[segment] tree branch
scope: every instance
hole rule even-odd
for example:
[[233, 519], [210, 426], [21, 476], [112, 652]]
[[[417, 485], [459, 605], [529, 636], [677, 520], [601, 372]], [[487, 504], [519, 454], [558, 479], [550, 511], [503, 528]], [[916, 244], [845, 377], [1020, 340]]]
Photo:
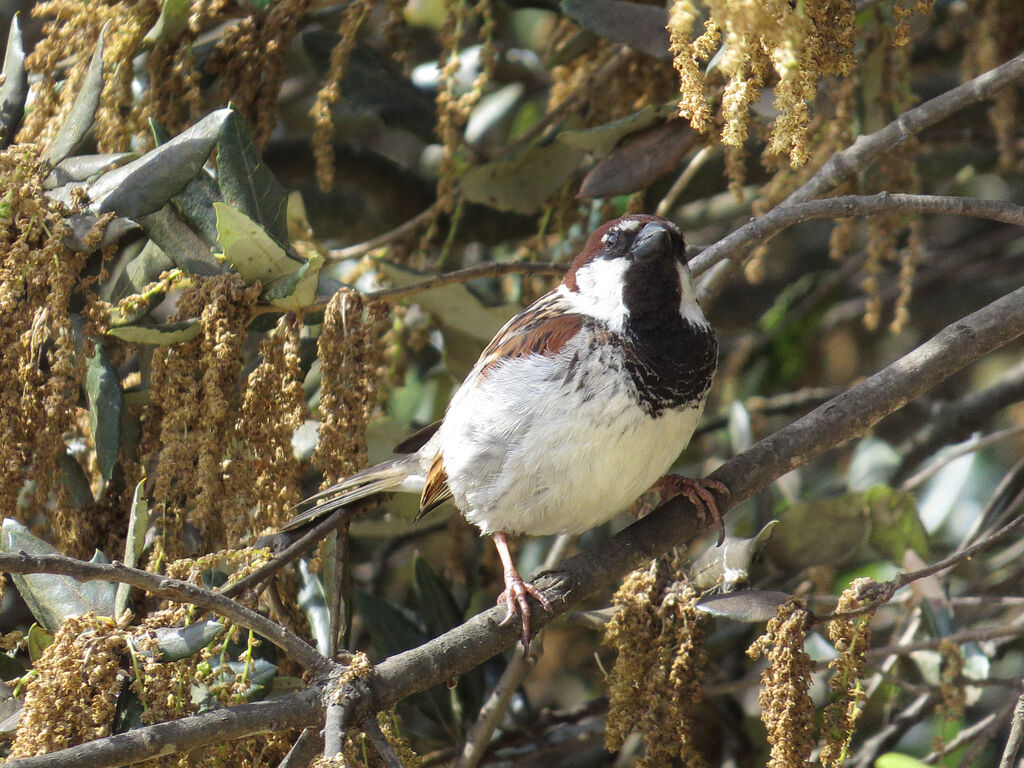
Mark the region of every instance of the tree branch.
[[[1024, 333], [1024, 291], [1023, 287], [952, 324], [925, 343], [882, 370], [725, 463], [711, 477], [726, 484], [732, 492], [727, 504], [733, 506], [815, 457], [864, 433], [872, 425], [973, 361]], [[516, 642], [521, 632], [514, 622], [501, 626], [506, 609], [497, 606], [417, 648], [389, 657], [374, 668], [370, 676], [346, 685], [343, 698], [346, 703], [343, 726], [356, 725], [369, 714], [388, 708], [407, 696], [463, 674]], [[552, 602], [552, 614], [537, 610], [533, 618], [537, 630], [593, 593], [642, 564], [687, 541], [699, 532], [698, 518], [690, 502], [677, 497], [610, 539], [563, 562], [557, 572], [541, 575], [535, 582]], [[125, 764], [125, 759], [105, 745], [127, 733], [74, 748], [76, 755], [89, 754], [89, 748], [120, 756], [115, 761], [38, 762], [63, 759], [68, 750], [11, 763], [16, 768], [50, 767], [93, 768]], [[322, 710], [310, 703], [320, 697], [320, 686], [313, 686], [301, 694], [274, 701], [278, 703], [299, 700], [316, 709], [315, 718], [304, 708], [305, 723], [322, 716]], [[955, 640], [1024, 634], [1024, 627], [999, 627], [953, 636]], [[193, 743], [183, 730], [174, 748], [160, 741], [151, 752], [134, 752], [133, 762]], [[107, 566], [71, 561], [94, 578], [112, 579]], [[869, 651], [870, 657], [934, 646], [920, 643]], [[150, 590], [153, 582], [171, 581], [140, 571], [137, 586]], [[0, 556], [0, 569], [10, 561], [26, 573], [23, 556]], [[167, 727], [170, 723], [131, 732], [143, 741], [154, 728]], [[235, 738], [264, 729], [265, 723], [252, 723], [250, 731], [236, 733]], [[66, 558], [56, 558], [62, 573], [69, 575]], [[210, 593], [185, 584], [207, 601]], [[168, 597], [182, 598], [177, 591]]]
[[[725, 463], [710, 476], [731, 488], [730, 507], [823, 452], [859, 436], [883, 418], [976, 359], [1024, 333], [1024, 287], [947, 327], [932, 339], [869, 378]], [[637, 566], [692, 538], [700, 529], [692, 506], [683, 499], [674, 499], [605, 542], [562, 563], [558, 571], [535, 580], [552, 602], [553, 614], [538, 611], [533, 618], [538, 628], [610, 582], [617, 580]], [[468, 671], [516, 641], [519, 630], [514, 623], [499, 626], [505, 610], [497, 607], [474, 617], [459, 627], [419, 647], [391, 657], [379, 664], [369, 682], [369, 693], [352, 712], [354, 718], [389, 707], [402, 698]]]
[[330, 662], [307, 643], [289, 630], [254, 611], [222, 595], [187, 582], [125, 566], [119, 563], [106, 564], [87, 562], [60, 555], [30, 555], [25, 553], [11, 554], [2, 553], [0, 557], [0, 572], [25, 574], [48, 573], [68, 576], [80, 581], [96, 580], [129, 584], [156, 596], [212, 611], [243, 627], [262, 635], [309, 671], [321, 672], [330, 667]]
[[11, 760], [3, 764], [7, 768], [111, 768], [139, 762], [156, 756], [178, 754], [208, 745], [217, 744], [260, 733], [319, 726], [324, 722], [320, 688], [312, 687], [299, 693], [265, 701], [223, 708], [212, 712], [136, 729], [40, 756]]
[[[751, 244], [765, 242], [784, 228], [816, 219], [876, 215], [881, 213], [898, 212], [959, 215], [988, 219], [1024, 227], [1024, 207], [1003, 201], [949, 196], [880, 193], [868, 196], [851, 195], [781, 205], [742, 226], [704, 250], [690, 261], [690, 267], [696, 277], [722, 261], [738, 254]], [[716, 278], [716, 285], [720, 284], [722, 278]]]

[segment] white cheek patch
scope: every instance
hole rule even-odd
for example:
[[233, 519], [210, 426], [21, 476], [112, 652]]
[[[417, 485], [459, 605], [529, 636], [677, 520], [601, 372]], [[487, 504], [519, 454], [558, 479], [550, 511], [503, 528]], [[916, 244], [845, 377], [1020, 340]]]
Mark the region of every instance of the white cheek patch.
[[682, 318], [698, 324], [706, 325], [707, 321], [698, 303], [695, 288], [689, 268], [682, 264], [677, 264], [677, 269], [680, 278], [681, 290], [680, 314]]
[[570, 291], [564, 284], [559, 287], [559, 291], [575, 311], [604, 322], [610, 330], [617, 333], [623, 331], [627, 310], [623, 300], [624, 274], [631, 262], [624, 258], [596, 259], [580, 267], [575, 275], [578, 291]]

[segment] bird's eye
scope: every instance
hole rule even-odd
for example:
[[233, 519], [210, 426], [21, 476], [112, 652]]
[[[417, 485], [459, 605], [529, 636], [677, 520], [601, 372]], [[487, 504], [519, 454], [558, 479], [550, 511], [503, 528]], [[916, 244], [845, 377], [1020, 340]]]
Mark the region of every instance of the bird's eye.
[[605, 243], [606, 247], [610, 249], [615, 247], [618, 243], [619, 239], [619, 233], [615, 230], [610, 230], [605, 237]]

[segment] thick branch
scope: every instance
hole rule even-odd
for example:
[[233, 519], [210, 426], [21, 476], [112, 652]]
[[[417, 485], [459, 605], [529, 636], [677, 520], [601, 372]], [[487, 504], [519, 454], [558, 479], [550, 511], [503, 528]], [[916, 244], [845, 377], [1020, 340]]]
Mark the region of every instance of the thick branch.
[[[779, 477], [824, 452], [860, 435], [884, 417], [976, 359], [1024, 333], [1024, 287], [953, 324], [896, 362], [732, 459], [711, 476], [730, 487], [732, 506], [763, 488]], [[552, 602], [554, 616], [564, 613], [573, 605], [641, 564], [692, 538], [700, 529], [690, 503], [677, 498], [627, 528], [616, 537], [564, 562], [558, 571], [535, 580]], [[513, 643], [520, 632], [513, 624], [499, 626], [505, 610], [496, 607], [420, 647], [388, 658], [377, 667], [370, 683], [370, 694], [353, 713], [354, 717], [391, 706], [398, 700], [469, 670]], [[535, 625], [544, 625], [553, 617], [539, 611], [534, 616]]]
[[128, 567], [120, 563], [106, 564], [81, 561], [61, 555], [33, 555], [19, 553], [15, 554], [0, 554], [0, 572], [25, 574], [50, 573], [68, 576], [80, 581], [98, 580], [119, 583], [126, 583], [159, 597], [193, 605], [217, 613], [238, 625], [254, 631], [263, 636], [308, 670], [316, 672], [326, 670], [330, 663], [313, 648], [292, 632], [258, 613], [222, 595], [187, 582]]
[[[1024, 291], [1023, 287], [955, 323], [899, 360], [724, 464], [711, 476], [730, 487], [732, 506], [760, 490], [780, 476], [832, 448], [864, 433], [869, 427], [966, 365], [1024, 333]], [[389, 708], [403, 698], [468, 671], [517, 641], [520, 629], [512, 623], [500, 626], [506, 609], [496, 607], [419, 647], [390, 657], [376, 667], [371, 676], [346, 689], [345, 725], [356, 725], [370, 713]], [[692, 538], [700, 529], [692, 504], [678, 497], [605, 542], [562, 563], [558, 571], [535, 580], [552, 602], [553, 613], [534, 612], [535, 629], [641, 564]], [[109, 745], [117, 736], [74, 748], [76, 755], [90, 754], [90, 761], [58, 762], [69, 750], [13, 763], [18, 768], [65, 766], [96, 768], [126, 764], [122, 757], [112, 761]], [[318, 711], [315, 718], [304, 708], [301, 716], [319, 722], [318, 685], [297, 696]], [[73, 562], [96, 578], [114, 579], [93, 564]], [[138, 586], [160, 594], [147, 579], [165, 580], [141, 571]], [[26, 573], [24, 557], [8, 555], [0, 559], [0, 565], [12, 561]], [[183, 731], [173, 731], [181, 736], [177, 749], [198, 745]], [[154, 728], [177, 725], [171, 723], [132, 732], [143, 741]], [[235, 737], [264, 730], [264, 723], [252, 723], [250, 730], [236, 732]], [[998, 627], [998, 633], [1019, 634], [1023, 628]], [[107, 760], [92, 759], [90, 749], [108, 755]], [[59, 558], [56, 563], [67, 573], [67, 558]], [[161, 751], [148, 751], [132, 761], [156, 755]], [[210, 594], [187, 584], [205, 599]], [[179, 722], [206, 721], [200, 716]]]
[[321, 725], [324, 720], [319, 688], [311, 688], [303, 692], [275, 699], [225, 708], [208, 713], [141, 728], [36, 757], [11, 760], [5, 763], [5, 768], [109, 768], [131, 764], [162, 755], [178, 754], [208, 745], [219, 744], [254, 734]]

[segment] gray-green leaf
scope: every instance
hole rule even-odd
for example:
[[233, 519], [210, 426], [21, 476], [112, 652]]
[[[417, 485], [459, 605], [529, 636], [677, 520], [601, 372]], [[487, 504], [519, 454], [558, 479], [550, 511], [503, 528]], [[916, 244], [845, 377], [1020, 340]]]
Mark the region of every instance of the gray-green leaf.
[[231, 109], [221, 109], [213, 112], [179, 135], [129, 164], [104, 175], [88, 191], [98, 213], [113, 211], [119, 215], [135, 218], [157, 211], [184, 189], [187, 183], [199, 173], [220, 136], [226, 122], [232, 113]]
[[6, 148], [11, 142], [22, 118], [28, 89], [27, 72], [25, 65], [25, 53], [18, 18], [19, 14], [15, 13], [11, 21], [2, 70], [3, 83], [0, 87], [0, 150]]
[[108, 25], [105, 24], [99, 35], [96, 46], [85, 77], [71, 109], [54, 139], [41, 156], [41, 162], [55, 165], [70, 155], [86, 136], [93, 124], [103, 86], [103, 62], [104, 36]]

